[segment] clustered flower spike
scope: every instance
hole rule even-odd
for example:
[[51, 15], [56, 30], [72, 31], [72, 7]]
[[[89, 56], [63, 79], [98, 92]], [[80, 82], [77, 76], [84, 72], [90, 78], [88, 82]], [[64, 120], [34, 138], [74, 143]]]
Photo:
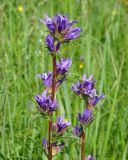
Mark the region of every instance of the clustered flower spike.
[[50, 96], [47, 96], [47, 93], [45, 89], [42, 95], [43, 96], [39, 95], [35, 96], [35, 98], [36, 100], [39, 105], [39, 110], [43, 113], [47, 115], [51, 115], [53, 112], [54, 111], [57, 109], [58, 105], [56, 100], [52, 101]]
[[81, 29], [78, 27], [72, 28], [72, 25], [76, 23], [76, 21], [74, 20], [69, 20], [67, 16], [65, 15], [63, 15], [59, 14], [53, 17], [52, 19], [48, 17], [47, 13], [45, 16], [45, 20], [40, 19], [41, 22], [47, 26], [51, 34], [54, 38], [55, 39], [56, 39], [62, 43], [63, 42], [67, 42], [74, 39], [79, 37], [80, 35]]

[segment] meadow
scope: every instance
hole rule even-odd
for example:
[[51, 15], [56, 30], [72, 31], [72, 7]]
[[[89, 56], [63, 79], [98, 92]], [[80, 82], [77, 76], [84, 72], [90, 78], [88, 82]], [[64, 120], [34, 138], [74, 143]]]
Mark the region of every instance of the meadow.
[[[68, 44], [66, 44], [61, 48], [60, 53], [62, 56], [72, 58], [73, 62], [66, 82], [61, 87], [57, 96], [60, 106], [59, 113], [65, 115], [75, 126], [77, 112], [83, 110], [84, 104], [79, 98], [74, 96], [70, 89], [72, 84], [85, 73], [88, 75], [93, 74], [97, 82], [96, 85], [100, 93], [105, 92], [105, 98], [97, 107], [98, 111], [94, 122], [87, 128], [86, 133], [85, 151], [86, 155], [91, 154], [98, 160], [128, 160], [128, 73], [128, 0], [69, 0], [21, 0], [0, 0], [0, 120], [0, 160], [45, 160], [47, 159], [42, 149], [42, 138], [47, 136], [47, 120], [42, 119], [38, 111], [34, 96], [43, 91], [43, 85], [36, 75], [52, 68], [51, 62], [51, 58], [45, 44], [45, 38], [47, 34], [47, 28], [39, 22], [39, 18], [43, 19], [46, 12], [51, 17], [58, 13], [67, 14], [70, 18], [78, 21], [77, 25], [82, 28], [82, 32], [81, 37]], [[65, 150], [53, 159], [60, 160], [80, 160], [79, 145], [77, 142], [71, 144], [69, 139], [66, 144]]]

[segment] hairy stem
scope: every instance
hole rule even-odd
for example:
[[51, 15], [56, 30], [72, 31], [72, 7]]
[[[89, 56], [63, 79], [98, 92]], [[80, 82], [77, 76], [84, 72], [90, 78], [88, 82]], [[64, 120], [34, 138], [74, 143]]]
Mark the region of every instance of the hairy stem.
[[81, 137], [82, 142], [81, 147], [81, 160], [84, 160], [84, 150], [85, 138], [85, 134], [83, 130]]
[[[55, 98], [55, 94], [56, 82], [56, 74], [57, 76], [56, 69], [56, 57], [53, 57], [53, 63], [52, 61], [53, 65], [53, 73], [52, 88], [52, 97], [51, 98], [53, 102]], [[52, 136], [52, 116], [51, 119], [49, 121], [49, 146], [48, 153], [49, 153], [48, 156], [49, 154], [48, 160], [52, 160], [52, 144], [51, 140]]]

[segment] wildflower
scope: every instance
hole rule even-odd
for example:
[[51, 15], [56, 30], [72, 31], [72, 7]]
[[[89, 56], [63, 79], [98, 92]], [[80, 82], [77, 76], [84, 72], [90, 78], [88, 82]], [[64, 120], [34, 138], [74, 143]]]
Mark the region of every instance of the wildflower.
[[52, 72], [50, 71], [49, 70], [48, 75], [45, 71], [42, 75], [38, 74], [37, 76], [41, 79], [42, 79], [43, 82], [45, 86], [50, 87], [52, 86]]
[[75, 93], [84, 97], [86, 96], [93, 97], [93, 94], [95, 91], [94, 87], [95, 81], [92, 81], [92, 76], [93, 78], [92, 74], [87, 80], [86, 75], [83, 75], [83, 81], [81, 84], [78, 80], [76, 84], [73, 84], [71, 89], [72, 89], [74, 93], [75, 91]]
[[72, 60], [68, 58], [62, 58], [60, 62], [60, 63], [57, 64], [57, 69], [58, 73], [63, 74], [65, 74], [69, 69], [72, 63]]
[[58, 116], [57, 122], [53, 124], [53, 135], [59, 134], [63, 134], [65, 130], [66, 131], [67, 128], [69, 128], [67, 127], [71, 125], [71, 122], [66, 121], [64, 118], [64, 116], [60, 116], [59, 118]]
[[49, 34], [46, 38], [46, 44], [49, 50], [49, 51], [53, 53], [53, 52], [57, 52], [59, 50], [60, 46], [60, 42], [59, 41], [55, 44], [54, 38], [50, 35]]
[[90, 103], [93, 107], [94, 106], [101, 100], [105, 97], [104, 94], [101, 94], [99, 97], [96, 93], [96, 92], [95, 90], [93, 97], [89, 99], [89, 105]]
[[57, 109], [58, 105], [56, 100], [55, 99], [52, 103], [51, 97], [46, 95], [47, 94], [45, 89], [41, 97], [40, 95], [35, 96], [35, 99], [39, 105], [39, 109], [42, 113], [50, 115], [54, 112], [52, 111], [55, 111]]
[[[63, 147], [64, 147], [65, 144], [66, 143], [62, 142], [58, 144], [56, 143], [58, 142], [54, 142], [53, 144], [52, 142], [52, 156], [54, 156], [59, 152], [60, 152]], [[42, 142], [45, 153], [48, 154], [48, 143], [46, 139], [44, 137], [42, 141]]]
[[[41, 74], [36, 75], [41, 79], [48, 90], [50, 91], [52, 86], [53, 75], [51, 71], [49, 71], [48, 74], [45, 72]], [[64, 76], [59, 78], [58, 78], [56, 82], [56, 90], [66, 79], [66, 77]]]
[[82, 69], [83, 69], [83, 63], [80, 63], [79, 68]]
[[75, 126], [73, 129], [73, 135], [78, 136], [80, 137], [83, 131], [82, 127]]
[[22, 5], [19, 5], [18, 7], [18, 11], [20, 12], [24, 12], [22, 11], [24, 10]]
[[93, 156], [89, 155], [86, 157], [86, 160], [95, 160]]
[[45, 15], [45, 20], [40, 19], [41, 23], [45, 24], [45, 26], [46, 24], [50, 32], [54, 37], [56, 39], [60, 41], [61, 42], [67, 42], [74, 39], [79, 37], [80, 35], [81, 29], [78, 27], [74, 28], [70, 27], [77, 22], [73, 20], [69, 20], [67, 16], [65, 15], [57, 14], [59, 15], [54, 16], [52, 19], [47, 16], [49, 15]]
[[87, 124], [92, 121], [93, 117], [92, 110], [91, 110], [87, 108], [84, 110], [84, 112], [82, 116], [81, 113], [78, 113], [78, 119], [82, 125]]

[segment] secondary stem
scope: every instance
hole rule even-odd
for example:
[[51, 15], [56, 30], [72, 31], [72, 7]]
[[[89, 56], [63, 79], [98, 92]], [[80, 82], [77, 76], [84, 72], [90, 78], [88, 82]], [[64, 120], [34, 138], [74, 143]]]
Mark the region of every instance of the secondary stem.
[[[51, 98], [53, 102], [55, 98], [56, 81], [56, 74], [57, 76], [56, 69], [56, 57], [53, 57], [52, 61], [53, 60], [52, 64], [53, 62], [53, 73], [52, 88], [52, 95]], [[51, 141], [52, 135], [52, 116], [51, 119], [49, 121], [49, 146], [48, 153], [49, 153], [48, 156], [49, 154], [48, 160], [52, 160], [52, 145]]]
[[81, 160], [84, 160], [84, 150], [85, 138], [85, 134], [83, 130], [81, 137], [82, 142], [81, 147]]

